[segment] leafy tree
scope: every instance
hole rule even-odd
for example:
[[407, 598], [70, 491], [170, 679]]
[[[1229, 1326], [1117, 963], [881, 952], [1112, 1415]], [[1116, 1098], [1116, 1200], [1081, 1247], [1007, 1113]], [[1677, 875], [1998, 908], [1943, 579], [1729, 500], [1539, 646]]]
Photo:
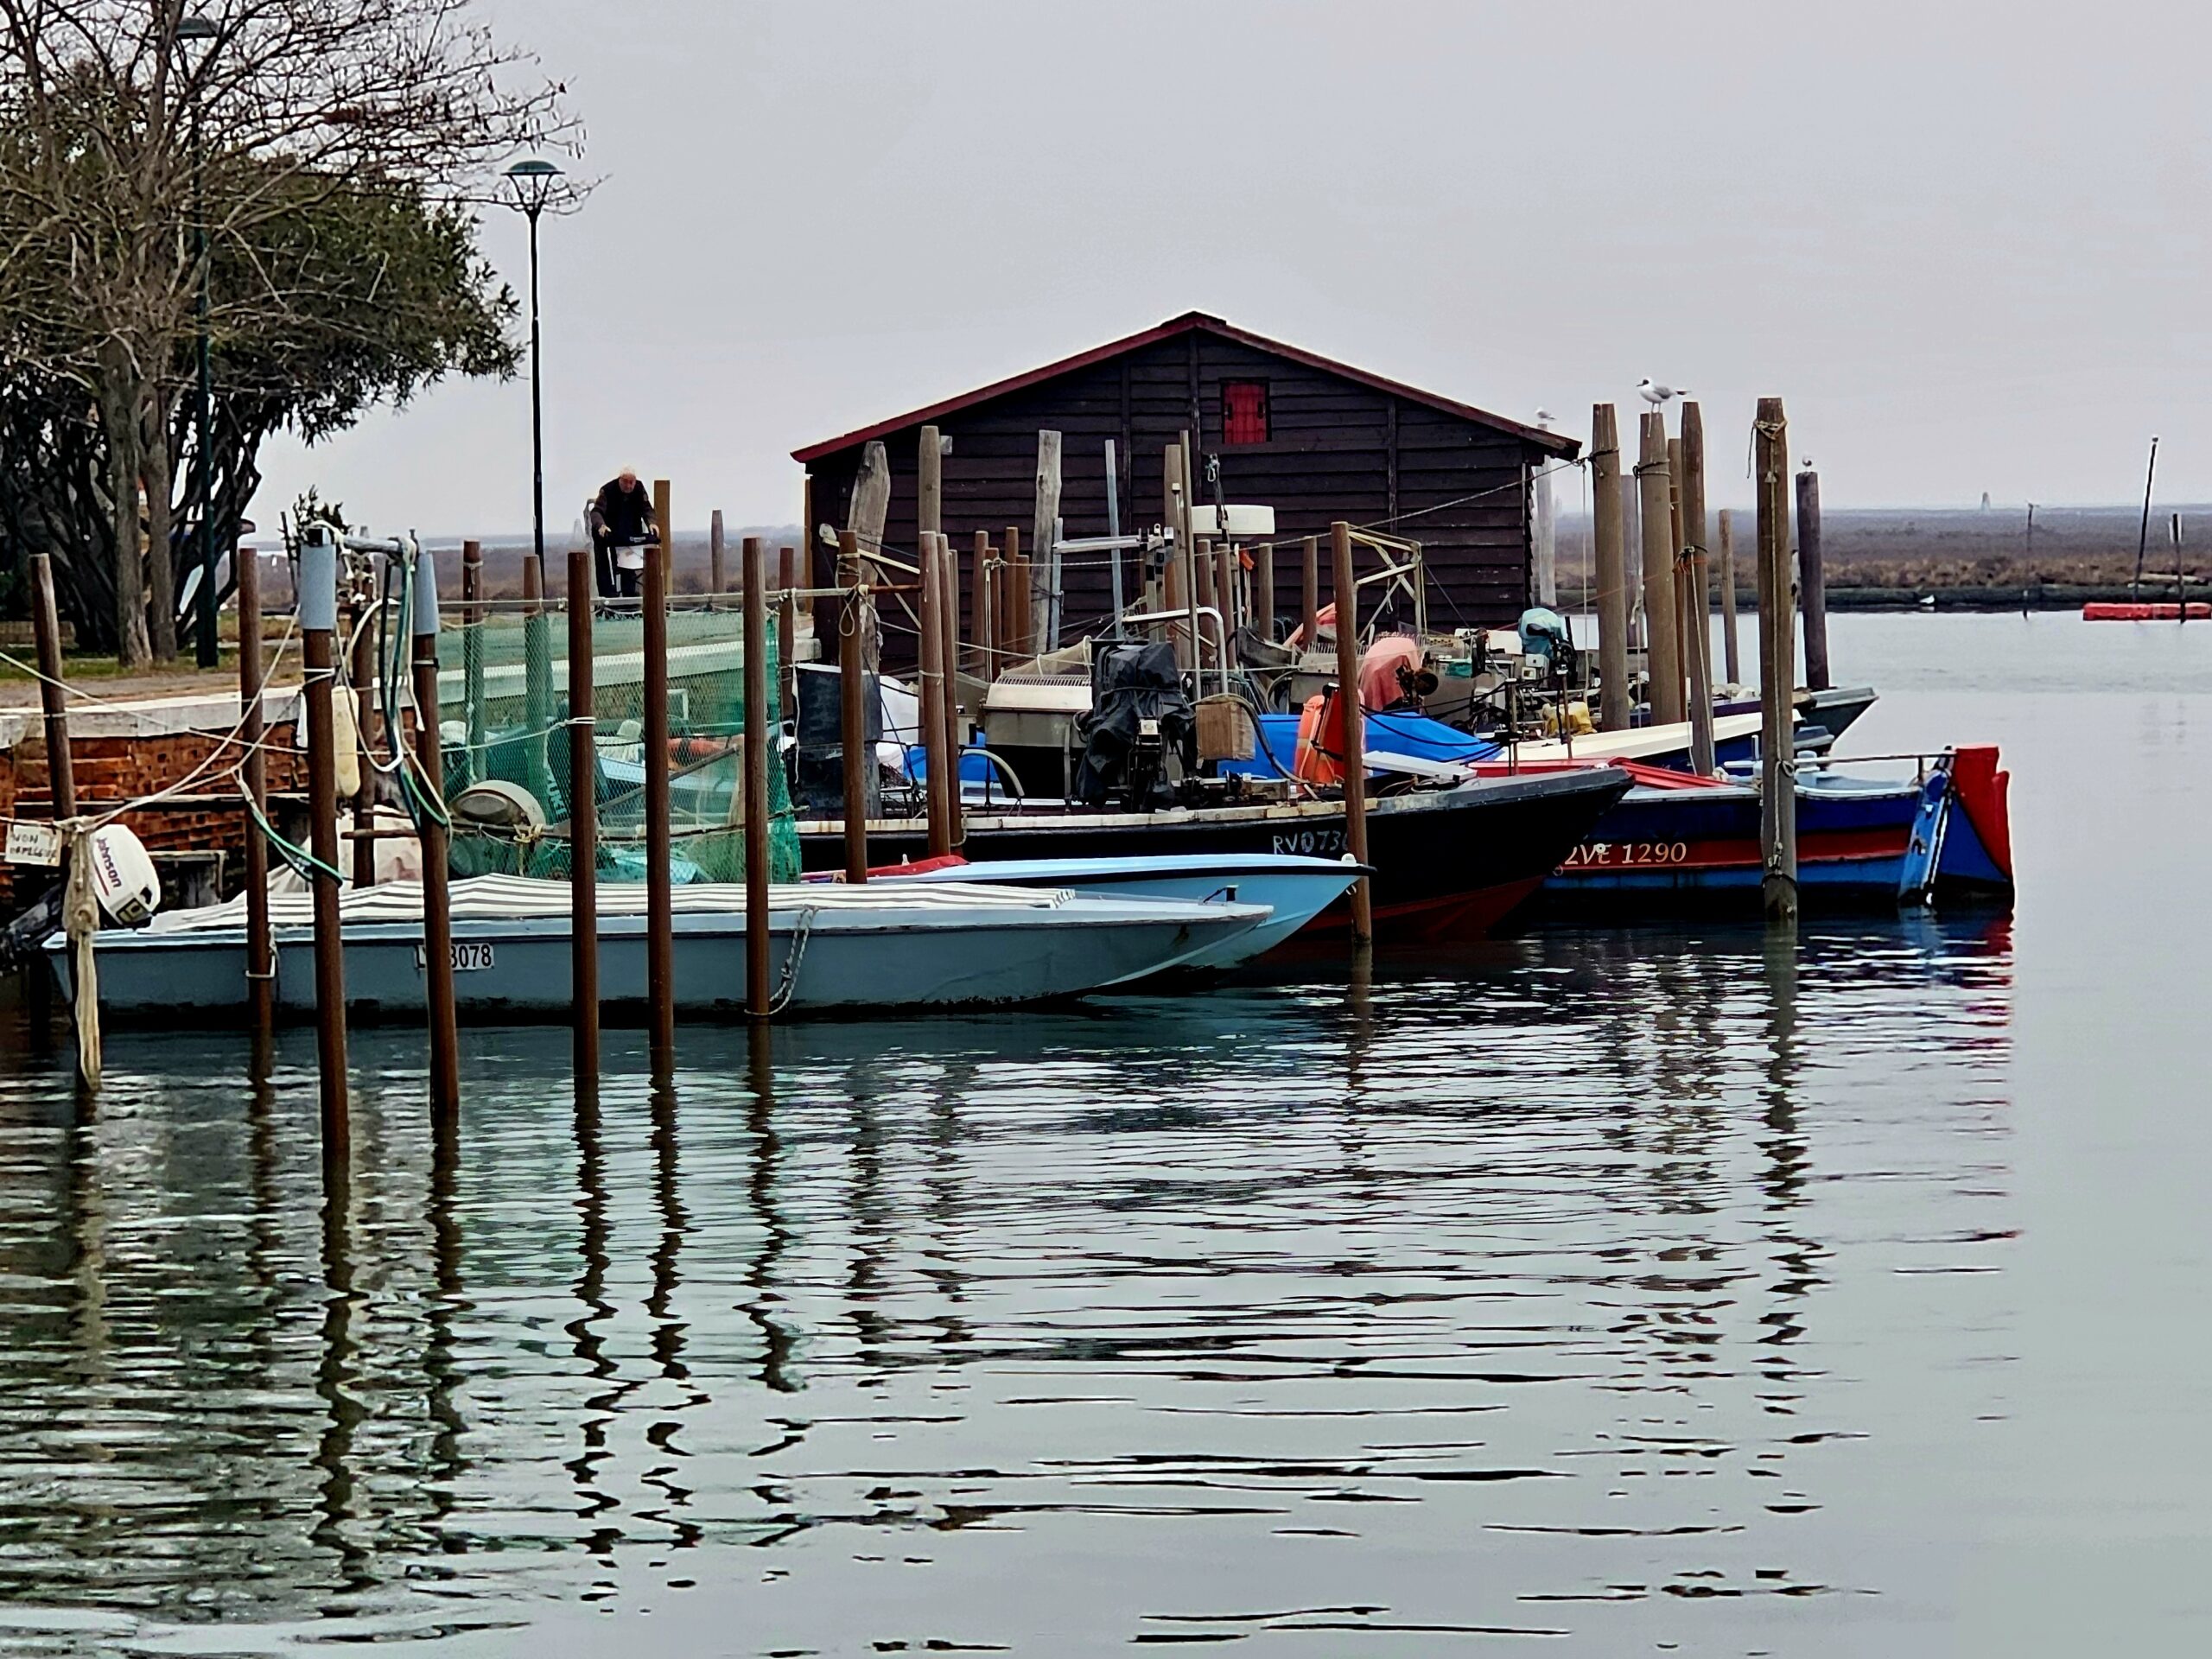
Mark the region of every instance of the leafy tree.
[[[171, 387], [159, 474], [170, 480], [175, 502], [165, 551], [146, 588], [170, 595], [172, 629], [199, 552], [194, 525], [186, 521], [206, 466], [215, 544], [228, 548], [261, 480], [256, 460], [263, 440], [287, 426], [311, 442], [346, 428], [376, 402], [400, 404], [446, 374], [509, 375], [519, 359], [508, 330], [517, 302], [475, 251], [475, 222], [459, 205], [430, 203], [410, 187], [303, 193], [296, 213], [264, 226], [250, 262], [228, 245], [216, 250], [212, 286], [229, 296], [263, 292], [282, 297], [260, 305], [230, 300], [214, 336], [211, 440], [206, 457], [197, 448], [191, 341], [181, 342], [160, 379]], [[24, 370], [0, 386], [0, 538], [20, 551], [47, 550], [54, 557], [58, 601], [84, 643], [115, 649], [118, 568], [110, 454], [98, 410], [79, 381], [56, 372]]]
[[[213, 39], [192, 40], [181, 0], [0, 0], [0, 523], [21, 545], [46, 546], [63, 559], [78, 625], [130, 664], [175, 655], [180, 544], [175, 506], [203, 469], [215, 490], [218, 533], [236, 524], [262, 437], [288, 422], [311, 436], [342, 426], [378, 397], [402, 398], [445, 372], [506, 372], [513, 365], [503, 327], [513, 303], [477, 257], [467, 203], [496, 162], [520, 149], [575, 140], [552, 85], [524, 86], [529, 65], [473, 20], [470, 0], [205, 0]], [[208, 455], [191, 453], [192, 352], [204, 259], [220, 398]], [[140, 558], [141, 490], [148, 543], [159, 556]]]

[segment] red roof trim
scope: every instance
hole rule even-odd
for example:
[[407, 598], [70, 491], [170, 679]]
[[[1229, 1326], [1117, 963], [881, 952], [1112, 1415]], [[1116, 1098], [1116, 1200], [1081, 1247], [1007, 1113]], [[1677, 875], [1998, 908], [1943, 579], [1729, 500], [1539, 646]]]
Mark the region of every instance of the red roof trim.
[[1093, 365], [1186, 332], [1203, 331], [1505, 433], [1566, 459], [1580, 454], [1580, 442], [1564, 435], [1533, 427], [1235, 327], [1222, 319], [1193, 311], [1142, 331], [975, 390], [796, 450], [792, 458], [804, 464]]

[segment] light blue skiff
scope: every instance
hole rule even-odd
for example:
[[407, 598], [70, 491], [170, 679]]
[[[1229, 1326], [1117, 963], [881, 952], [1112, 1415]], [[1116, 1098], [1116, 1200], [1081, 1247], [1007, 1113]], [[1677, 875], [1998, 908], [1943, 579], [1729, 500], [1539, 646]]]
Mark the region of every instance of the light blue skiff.
[[1103, 898], [1173, 899], [1218, 905], [1264, 905], [1273, 912], [1270, 919], [1241, 936], [1227, 938], [1181, 964], [1187, 968], [1224, 969], [1257, 957], [1292, 937], [1344, 895], [1367, 868], [1347, 858], [1333, 860], [1306, 855], [1165, 855], [1150, 856], [989, 861], [918, 869], [909, 874], [893, 869], [872, 877], [872, 885], [943, 884], [983, 885], [1065, 890]]
[[[857, 887], [785, 885], [772, 889], [770, 953], [779, 1003], [796, 1010], [854, 1010], [1027, 1002], [1077, 995], [1185, 965], [1271, 921], [1266, 906], [1142, 897], [1109, 898], [1001, 885], [886, 883]], [[451, 888], [455, 991], [461, 1017], [478, 1022], [569, 1017], [571, 1012], [569, 889], [566, 882], [489, 875], [454, 883]], [[165, 915], [146, 930], [103, 931], [96, 939], [101, 1008], [130, 1020], [181, 1024], [243, 1013], [247, 1002], [244, 898], [223, 906]], [[347, 1006], [358, 1017], [420, 1017], [425, 1007], [420, 885], [397, 882], [342, 895]], [[745, 890], [738, 885], [703, 884], [674, 888], [673, 950], [678, 1011], [695, 1017], [741, 1016], [746, 1001]], [[615, 1010], [642, 1007], [646, 995], [645, 888], [609, 882], [598, 890], [601, 1001]], [[276, 998], [283, 1014], [302, 1018], [315, 1007], [311, 898], [304, 893], [272, 897]], [[72, 993], [67, 953], [58, 934], [47, 950], [66, 994]]]

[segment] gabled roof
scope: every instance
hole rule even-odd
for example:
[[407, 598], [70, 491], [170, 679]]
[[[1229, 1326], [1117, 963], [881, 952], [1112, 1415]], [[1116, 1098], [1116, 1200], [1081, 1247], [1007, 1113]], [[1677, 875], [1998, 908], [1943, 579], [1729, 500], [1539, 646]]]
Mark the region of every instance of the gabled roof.
[[908, 428], [931, 422], [987, 401], [1192, 331], [1207, 333], [1510, 435], [1554, 454], [1570, 459], [1579, 454], [1580, 443], [1572, 437], [1520, 423], [1233, 326], [1220, 318], [1193, 311], [1147, 329], [1032, 370], [794, 451], [792, 458], [804, 464]]

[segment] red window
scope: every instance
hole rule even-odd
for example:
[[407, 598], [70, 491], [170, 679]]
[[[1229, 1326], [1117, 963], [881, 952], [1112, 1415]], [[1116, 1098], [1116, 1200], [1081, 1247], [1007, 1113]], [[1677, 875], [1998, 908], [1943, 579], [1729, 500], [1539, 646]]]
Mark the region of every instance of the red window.
[[1255, 381], [1224, 382], [1223, 388], [1223, 429], [1224, 443], [1230, 446], [1260, 444], [1269, 441], [1269, 421], [1267, 383]]

